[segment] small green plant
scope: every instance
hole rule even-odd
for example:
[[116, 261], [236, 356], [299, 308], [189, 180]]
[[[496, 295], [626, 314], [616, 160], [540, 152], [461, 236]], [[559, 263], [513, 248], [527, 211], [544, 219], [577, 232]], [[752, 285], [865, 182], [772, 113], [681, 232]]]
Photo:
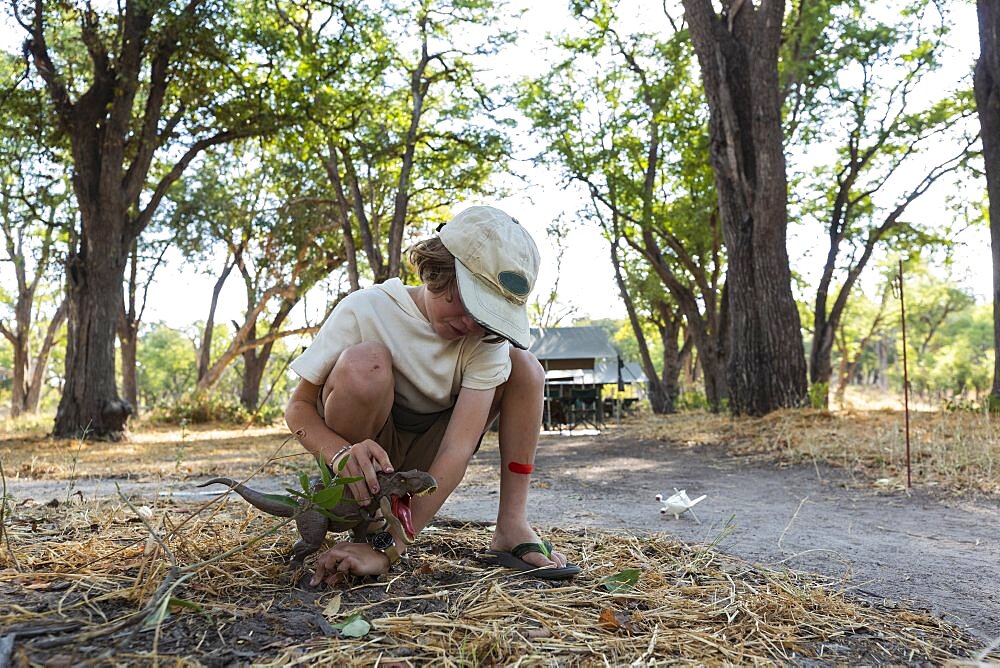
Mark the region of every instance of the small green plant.
[[10, 542], [10, 536], [7, 530], [6, 526], [8, 519], [12, 517], [13, 511], [13, 498], [7, 494], [6, 478], [2, 460], [0, 460], [0, 484], [2, 484], [2, 489], [0, 489], [0, 535], [6, 548], [11, 561], [17, 570], [21, 570]]
[[340, 631], [341, 636], [345, 637], [358, 638], [365, 636], [371, 630], [371, 624], [362, 617], [360, 613], [356, 613], [351, 615], [341, 623], [331, 625]]
[[343, 499], [345, 485], [364, 479], [360, 477], [344, 477], [340, 475], [347, 462], [347, 458], [342, 458], [338, 465], [338, 470], [335, 476], [321, 456], [316, 456], [315, 460], [319, 469], [322, 484], [313, 491], [309, 477], [305, 471], [299, 473], [300, 490], [290, 487], [286, 487], [287, 495], [277, 494], [264, 494], [265, 497], [291, 507], [315, 510], [335, 521], [343, 519], [331, 512]]
[[808, 391], [808, 396], [809, 406], [814, 409], [824, 409], [828, 408], [829, 389], [829, 383], [825, 382], [817, 382], [810, 385]]

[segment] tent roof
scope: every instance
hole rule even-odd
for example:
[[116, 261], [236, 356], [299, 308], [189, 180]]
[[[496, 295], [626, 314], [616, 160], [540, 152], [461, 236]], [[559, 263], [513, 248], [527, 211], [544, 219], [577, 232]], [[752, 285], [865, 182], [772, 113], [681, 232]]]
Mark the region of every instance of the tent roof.
[[529, 350], [540, 360], [551, 360], [588, 358], [592, 359], [617, 358], [617, 351], [611, 344], [605, 330], [596, 326], [579, 326], [581, 327], [531, 328], [532, 341]]

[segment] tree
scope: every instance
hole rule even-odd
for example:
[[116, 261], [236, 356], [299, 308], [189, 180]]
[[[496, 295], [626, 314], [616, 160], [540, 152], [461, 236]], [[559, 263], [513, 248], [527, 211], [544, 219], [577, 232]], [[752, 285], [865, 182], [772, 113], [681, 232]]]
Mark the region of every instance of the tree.
[[[726, 396], [720, 278], [723, 262], [715, 195], [704, 150], [707, 143], [705, 106], [700, 91], [688, 76], [693, 55], [684, 30], [659, 38], [641, 34], [621, 36], [614, 25], [614, 4], [602, 1], [573, 3], [574, 12], [586, 24], [583, 36], [565, 36], [558, 42], [568, 56], [538, 81], [524, 83], [521, 105], [546, 143], [545, 160], [559, 165], [568, 179], [584, 185], [593, 201], [589, 217], [601, 224], [610, 243], [612, 263], [635, 334], [645, 372], [658, 389], [652, 393], [654, 410], [668, 410], [678, 393], [675, 359], [679, 353], [676, 326], [681, 316], [698, 352], [710, 404], [717, 410]], [[662, 372], [653, 361], [644, 334], [646, 319], [657, 322], [660, 335], [666, 337]], [[659, 286], [638, 279], [639, 274], [653, 272]], [[626, 256], [630, 253], [643, 260], [640, 266]]]
[[[949, 91], [920, 109], [914, 99], [924, 93], [919, 86], [926, 75], [935, 69], [948, 36], [944, 14], [939, 26], [924, 27], [926, 2], [918, 9], [911, 8], [897, 25], [884, 24], [865, 14], [839, 10], [830, 26], [829, 48], [822, 58], [844, 64], [841, 73], [826, 82], [821, 96], [828, 101], [811, 110], [811, 124], [822, 125], [824, 132], [813, 129], [799, 151], [820, 152], [824, 143], [839, 142], [834, 163], [813, 168], [810, 179], [799, 182], [802, 217], [823, 219], [829, 243], [814, 302], [813, 317], [814, 325], [809, 367], [810, 381], [817, 386], [829, 386], [833, 370], [832, 353], [840, 320], [858, 280], [879, 246], [921, 246], [937, 241], [929, 234], [915, 229], [903, 219], [910, 206], [943, 177], [962, 167], [969, 159], [975, 135], [966, 132], [966, 120], [972, 112], [970, 91]], [[940, 146], [955, 146], [941, 156]]]
[[562, 265], [567, 248], [566, 239], [570, 230], [561, 217], [546, 227], [547, 237], [556, 245], [556, 255], [554, 263], [555, 280], [548, 293], [544, 297], [537, 295], [529, 306], [529, 317], [533, 325], [543, 328], [556, 327], [566, 318], [572, 318], [578, 309], [572, 305], [561, 304], [559, 286], [562, 275]]
[[[53, 269], [64, 251], [67, 229], [71, 226], [72, 214], [69, 209], [69, 183], [55, 163], [57, 150], [47, 145], [53, 141], [42, 95], [18, 85], [26, 76], [25, 72], [13, 87], [2, 92], [3, 100], [0, 106], [0, 160], [6, 167], [0, 175], [0, 229], [2, 233], [3, 251], [0, 261], [11, 262], [16, 289], [12, 295], [0, 289], [0, 304], [12, 310], [13, 320], [0, 319], [0, 332], [12, 345], [11, 416], [37, 411], [50, 355], [66, 319], [66, 302], [62, 294], [50, 290], [55, 279]], [[15, 82], [17, 71], [25, 68], [13, 58], [2, 54], [0, 65], [8, 80]]]
[[167, 403], [177, 402], [194, 385], [195, 351], [191, 340], [183, 333], [173, 329], [160, 321], [143, 328], [139, 337], [137, 377], [140, 397], [145, 406], [155, 407]]
[[[202, 249], [207, 255], [221, 246], [225, 251], [222, 277], [217, 283], [203, 337], [197, 384], [199, 392], [211, 389], [235, 360], [243, 357], [243, 387], [240, 399], [249, 410], [257, 407], [261, 380], [275, 341], [288, 336], [314, 333], [319, 327], [309, 325], [292, 329], [284, 328], [287, 317], [298, 302], [317, 283], [343, 264], [342, 240], [330, 212], [306, 195], [317, 182], [295, 155], [283, 151], [277, 139], [231, 146], [225, 154], [206, 159], [185, 185], [184, 198], [178, 200], [178, 218], [186, 224], [186, 247]], [[209, 356], [218, 294], [226, 277], [234, 268], [242, 279], [247, 301], [243, 322], [233, 322], [234, 332], [227, 346], [214, 360]]]
[[119, 397], [115, 380], [114, 344], [126, 264], [132, 245], [152, 219], [167, 191], [196, 157], [212, 147], [264, 131], [271, 123], [268, 109], [279, 108], [269, 97], [273, 61], [254, 62], [265, 49], [253, 51], [241, 29], [246, 22], [233, 3], [192, 0], [184, 3], [168, 0], [125, 0], [114, 14], [96, 10], [88, 3], [82, 7], [36, 0], [25, 10], [14, 0], [10, 1], [17, 21], [27, 34], [25, 48], [45, 88], [58, 130], [71, 147], [74, 192], [81, 222], [66, 262], [69, 334], [66, 361], [66, 382], [55, 420], [54, 435], [64, 437], [83, 435], [113, 439], [122, 437], [131, 407]]
[[[490, 0], [409, 0], [387, 4], [391, 20], [374, 30], [370, 41], [372, 53], [359, 65], [355, 84], [317, 96], [308, 141], [329, 179], [329, 196], [337, 205], [334, 210], [342, 229], [351, 289], [358, 289], [365, 267], [375, 283], [400, 275], [403, 268], [402, 254], [406, 234], [423, 235], [448, 214], [448, 208], [472, 194], [491, 193], [490, 177], [505, 167], [510, 143], [494, 110], [496, 92], [481, 81], [483, 61], [513, 39], [510, 33], [497, 29], [505, 4]], [[304, 55], [318, 63], [314, 72], [324, 72], [330, 64], [313, 55], [313, 46]], [[304, 34], [311, 26], [299, 22], [299, 32]], [[309, 44], [324, 43], [321, 33]]]
[[977, 0], [977, 7], [980, 41], [980, 56], [976, 64], [974, 78], [974, 88], [981, 129], [989, 205], [993, 273], [994, 337], [995, 362], [993, 383], [991, 394], [994, 406], [1000, 406], [1000, 7], [989, 0]]
[[684, 11], [700, 68], [710, 113], [710, 159], [714, 173], [728, 261], [726, 284], [729, 321], [727, 372], [731, 411], [735, 414], [761, 415], [778, 408], [802, 405], [806, 398], [806, 366], [799, 317], [791, 289], [791, 276], [786, 246], [787, 210], [787, 185], [782, 122], [783, 92], [778, 74], [778, 55], [781, 44], [785, 5], [784, 0], [761, 0], [757, 3], [723, 1], [723, 13], [716, 13], [710, 0], [683, 0]]
[[[137, 372], [137, 353], [140, 326], [148, 302], [147, 295], [158, 268], [162, 265], [164, 256], [170, 245], [170, 239], [159, 238], [154, 242], [140, 243], [140, 239], [136, 238], [129, 253], [128, 276], [118, 320], [118, 337], [120, 345], [122, 388], [123, 397], [133, 408], [133, 414], [139, 415]], [[141, 247], [148, 255], [141, 252]]]

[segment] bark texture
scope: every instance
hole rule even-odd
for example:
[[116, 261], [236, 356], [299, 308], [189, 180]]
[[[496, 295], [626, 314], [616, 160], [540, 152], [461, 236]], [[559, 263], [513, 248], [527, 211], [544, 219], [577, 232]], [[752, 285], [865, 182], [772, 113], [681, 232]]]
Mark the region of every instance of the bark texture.
[[684, 0], [683, 4], [697, 54], [710, 110], [710, 158], [716, 179], [723, 230], [729, 258], [727, 281], [729, 336], [727, 371], [731, 409], [734, 414], [762, 415], [778, 408], [802, 405], [806, 399], [806, 365], [799, 318], [791, 289], [791, 277], [786, 247], [787, 187], [781, 116], [782, 103], [777, 64], [784, 8], [783, 0], [763, 0], [759, 3], [723, 2], [724, 12], [717, 15], [709, 0]]
[[980, 120], [988, 195], [993, 271], [994, 337], [995, 362], [994, 377], [991, 396], [993, 406], [1000, 406], [1000, 6], [993, 0], [978, 0], [977, 4], [981, 51], [975, 70], [974, 79], [975, 96]]

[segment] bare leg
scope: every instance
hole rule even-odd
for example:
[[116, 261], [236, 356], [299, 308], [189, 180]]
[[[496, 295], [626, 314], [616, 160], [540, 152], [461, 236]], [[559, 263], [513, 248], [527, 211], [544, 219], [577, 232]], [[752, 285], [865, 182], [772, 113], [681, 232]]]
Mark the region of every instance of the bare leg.
[[[511, 471], [508, 467], [510, 463], [533, 465], [542, 421], [544, 381], [544, 370], [532, 354], [512, 347], [511, 352], [512, 371], [508, 380], [498, 391], [491, 412], [491, 417], [499, 411], [500, 425], [499, 447], [501, 459], [501, 478], [499, 507], [492, 549], [508, 550], [522, 543], [539, 543], [539, 538], [528, 522], [526, 512], [530, 475]], [[537, 553], [525, 554], [524, 560], [536, 566], [565, 566], [566, 557], [554, 551], [550, 560]]]
[[340, 356], [322, 388], [323, 415], [326, 426], [351, 443], [355, 443], [372, 438], [380, 431], [389, 416], [394, 398], [394, 380], [392, 370], [392, 357], [387, 347], [381, 343], [365, 342], [348, 348]]

